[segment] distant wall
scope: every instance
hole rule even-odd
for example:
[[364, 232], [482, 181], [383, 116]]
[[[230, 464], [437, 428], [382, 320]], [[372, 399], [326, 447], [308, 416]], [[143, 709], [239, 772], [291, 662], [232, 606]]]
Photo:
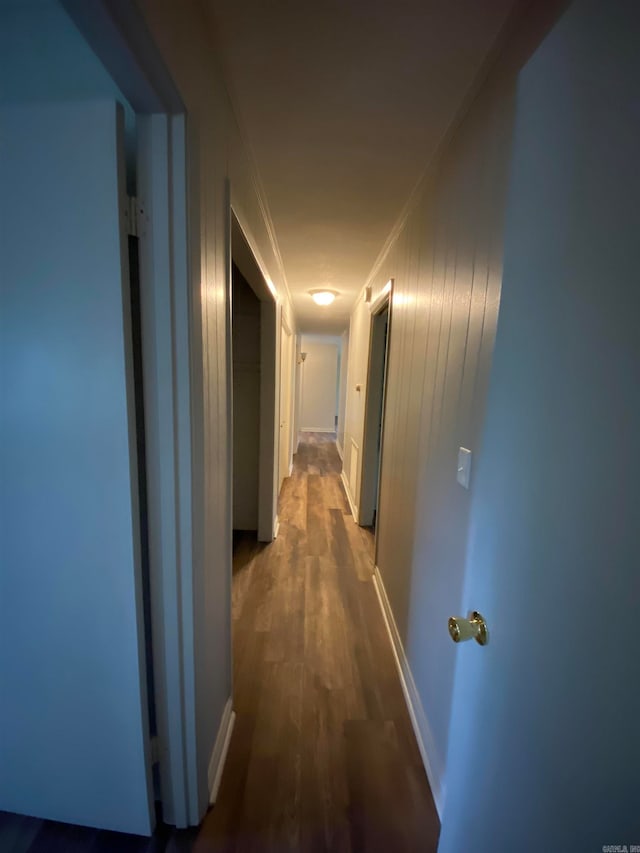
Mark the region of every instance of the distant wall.
[[337, 409], [338, 367], [339, 340], [329, 338], [325, 340], [320, 336], [302, 336], [302, 352], [306, 352], [306, 358], [302, 365], [301, 376], [300, 430], [334, 432]]

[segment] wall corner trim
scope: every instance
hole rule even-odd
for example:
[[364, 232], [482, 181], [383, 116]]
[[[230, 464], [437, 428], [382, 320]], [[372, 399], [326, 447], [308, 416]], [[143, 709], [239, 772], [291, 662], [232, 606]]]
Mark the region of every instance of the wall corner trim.
[[337, 438], [335, 444], [336, 445], [336, 449], [341, 460], [343, 460], [343, 450], [339, 440]]
[[219, 788], [236, 716], [232, 704], [232, 699], [228, 698], [224, 709], [208, 768], [208, 779], [209, 801], [211, 805], [215, 804]]
[[374, 585], [392, 646], [403, 692], [420, 753], [440, 820], [443, 814], [445, 794], [444, 773], [436, 759], [433, 736], [405, 653], [386, 592], [379, 568], [375, 565], [373, 579]]
[[341, 478], [346, 494], [347, 498], [352, 514], [354, 521], [358, 524], [358, 511], [351, 494], [349, 483], [344, 470], [342, 470], [341, 474]]

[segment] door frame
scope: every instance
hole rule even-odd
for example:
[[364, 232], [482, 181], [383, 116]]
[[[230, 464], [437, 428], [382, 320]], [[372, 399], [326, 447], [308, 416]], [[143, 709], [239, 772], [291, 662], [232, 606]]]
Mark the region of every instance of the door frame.
[[[118, 0], [61, 0], [63, 7], [134, 110], [138, 124], [137, 227], [140, 240], [140, 291], [143, 332], [143, 374], [147, 459], [147, 477], [153, 657], [158, 738], [154, 749], [159, 770], [163, 820], [180, 828], [199, 823], [208, 792], [203, 790], [197, 762], [195, 645], [197, 629], [193, 590], [202, 565], [201, 536], [203, 520], [193, 516], [199, 477], [191, 465], [195, 446], [202, 442], [201, 430], [192, 435], [192, 384], [198, 380], [192, 369], [199, 356], [197, 304], [192, 298], [187, 223], [187, 147], [186, 108], [136, 5]], [[199, 233], [198, 222], [190, 221], [191, 233]]]
[[[227, 249], [229, 260], [227, 264], [227, 323], [231, 323], [232, 287], [232, 262], [236, 265], [260, 301], [260, 430], [259, 453], [258, 520], [258, 541], [269, 543], [277, 536], [277, 501], [279, 486], [279, 393], [279, 337], [278, 306], [275, 290], [258, 258], [248, 227], [241, 219], [231, 200], [231, 188], [229, 184], [228, 212], [230, 224]], [[226, 341], [228, 396], [228, 406], [232, 416], [232, 377], [233, 361], [232, 338], [230, 333]], [[233, 458], [233, 422], [231, 420], [226, 452]], [[230, 487], [231, 516], [228, 529], [231, 536], [233, 522], [232, 515], [232, 492]], [[228, 481], [232, 488], [233, 470], [229, 464]]]
[[138, 194], [141, 261], [140, 265], [147, 458], [150, 570], [153, 650], [158, 736], [157, 756], [160, 767], [163, 819], [178, 826], [187, 826], [199, 818], [197, 798], [188, 794], [197, 791], [197, 779], [195, 731], [189, 720], [195, 716], [195, 678], [193, 657], [177, 638], [194, 630], [194, 611], [189, 605], [189, 590], [193, 582], [192, 478], [191, 473], [192, 447], [190, 409], [191, 404], [189, 291], [186, 237], [186, 140], [184, 116], [153, 115], [138, 117]]
[[[393, 279], [389, 279], [378, 295], [370, 304], [369, 347], [364, 409], [363, 445], [358, 508], [358, 523], [362, 526], [369, 526], [373, 520], [374, 505], [378, 508], [383, 454], [389, 355], [392, 320]], [[386, 343], [383, 350], [380, 345], [382, 334], [382, 315], [388, 311]], [[376, 521], [375, 546], [375, 556], [377, 560], [377, 543], [379, 525]], [[375, 476], [372, 469], [376, 456], [379, 458]], [[380, 430], [378, 416], [381, 411], [382, 415]], [[378, 431], [380, 435], [380, 445], [377, 447]]]

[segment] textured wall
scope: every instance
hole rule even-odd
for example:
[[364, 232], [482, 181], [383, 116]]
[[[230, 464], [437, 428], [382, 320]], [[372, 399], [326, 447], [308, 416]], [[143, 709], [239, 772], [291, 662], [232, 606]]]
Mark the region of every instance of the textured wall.
[[[457, 448], [463, 444], [477, 455], [499, 305], [502, 268], [502, 221], [511, 147], [517, 73], [553, 17], [553, 4], [546, 4], [521, 22], [468, 111], [429, 170], [396, 237], [372, 278], [374, 298], [389, 279], [394, 278], [378, 527], [377, 561], [427, 719], [423, 735], [437, 789], [443, 789], [456, 650], [446, 632], [446, 619], [460, 608], [465, 564], [470, 493], [456, 483]], [[351, 438], [361, 449], [365, 393], [355, 391], [355, 383], [366, 383], [370, 317], [367, 305], [360, 299], [352, 314], [344, 471], [350, 472]], [[359, 482], [350, 486], [356, 503], [359, 499]]]
[[412, 214], [381, 271], [379, 283], [395, 277], [389, 361], [379, 515], [378, 563], [431, 729], [433, 762], [436, 774], [444, 769], [455, 657], [455, 649], [446, 632], [446, 618], [460, 607], [468, 522], [469, 494], [456, 481], [457, 448], [462, 445], [477, 453], [500, 295], [502, 212], [511, 134], [512, 88], [508, 86], [478, 104], [442, 160], [419, 206]]

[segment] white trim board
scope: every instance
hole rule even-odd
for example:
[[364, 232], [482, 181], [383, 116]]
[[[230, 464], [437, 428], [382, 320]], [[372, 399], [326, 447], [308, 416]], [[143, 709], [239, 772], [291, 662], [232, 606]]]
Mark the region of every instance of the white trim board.
[[217, 796], [234, 725], [235, 719], [235, 712], [233, 711], [231, 698], [229, 698], [225, 706], [210, 760], [208, 768], [208, 779], [209, 801], [212, 806], [215, 803]]
[[358, 512], [351, 495], [349, 484], [344, 469], [340, 475], [346, 494], [347, 498], [352, 514], [353, 518], [356, 523], [358, 522]]
[[335, 433], [335, 429], [331, 428], [327, 429], [328, 428], [310, 427], [300, 428], [300, 432], [314, 432], [332, 434], [330, 433]]
[[337, 451], [341, 460], [343, 460], [343, 449], [338, 439], [336, 437], [336, 443], [335, 441]]
[[420, 753], [440, 820], [442, 820], [445, 795], [444, 772], [437, 761], [433, 736], [403, 647], [379, 569], [375, 565], [373, 578], [376, 591], [393, 650], [402, 688]]
[[390, 303], [390, 297], [393, 286], [393, 279], [389, 279], [374, 300], [369, 305], [370, 314], [375, 315], [381, 313], [385, 306]]

